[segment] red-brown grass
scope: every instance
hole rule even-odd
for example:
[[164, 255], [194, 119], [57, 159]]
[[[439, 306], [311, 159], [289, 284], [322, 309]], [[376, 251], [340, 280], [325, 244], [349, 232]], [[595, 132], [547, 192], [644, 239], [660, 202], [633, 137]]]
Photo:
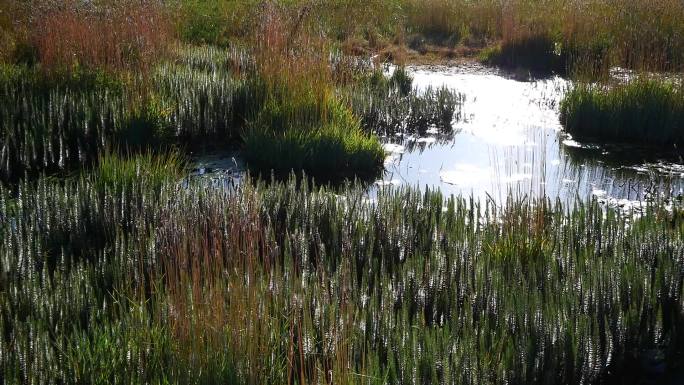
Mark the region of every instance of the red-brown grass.
[[329, 58], [330, 49], [326, 40], [312, 33], [307, 26], [306, 20], [309, 15], [310, 9], [306, 6], [293, 9], [287, 9], [267, 2], [259, 14], [259, 21], [252, 38], [259, 75], [271, 86], [278, 87], [283, 87], [293, 92], [314, 93], [317, 100], [324, 100], [332, 82], [332, 76]]
[[24, 19], [23, 9], [21, 9], [15, 2], [5, 1], [0, 1], [0, 63], [12, 58], [18, 42], [25, 31], [24, 26], [19, 25], [18, 21]]
[[111, 70], [146, 70], [162, 56], [171, 38], [170, 22], [162, 6], [155, 2], [141, 1], [143, 2], [123, 1], [100, 6], [71, 3], [38, 7], [32, 21], [31, 39], [37, 50], [39, 60], [45, 69], [93, 68]]

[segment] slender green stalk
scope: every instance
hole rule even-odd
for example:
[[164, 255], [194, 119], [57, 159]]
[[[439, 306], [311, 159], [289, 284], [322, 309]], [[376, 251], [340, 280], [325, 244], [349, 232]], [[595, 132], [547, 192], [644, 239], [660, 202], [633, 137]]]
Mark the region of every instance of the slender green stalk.
[[16, 195], [2, 190], [0, 202], [1, 263], [0, 298], [0, 363], [5, 380], [12, 382], [163, 383], [405, 383], [494, 384], [503, 383], [558, 384], [595, 383], [602, 378], [621, 380], [637, 379], [641, 352], [655, 348], [667, 355], [684, 347], [682, 335], [684, 225], [664, 202], [651, 204], [642, 218], [634, 220], [592, 203], [577, 203], [572, 209], [549, 201], [511, 201], [506, 208], [410, 189], [381, 190], [375, 202], [366, 202], [362, 191], [353, 189], [343, 196], [294, 180], [284, 183], [247, 183], [234, 190], [207, 189], [205, 185], [166, 183], [160, 191], [142, 180], [133, 181], [125, 194], [95, 177], [64, 182], [43, 181], [22, 184]]
[[644, 79], [637, 79], [627, 83], [613, 86], [579, 85], [570, 90], [561, 103], [561, 119], [566, 130], [574, 136], [611, 142], [636, 143], [667, 148], [684, 146], [684, 92], [681, 86], [666, 80]]

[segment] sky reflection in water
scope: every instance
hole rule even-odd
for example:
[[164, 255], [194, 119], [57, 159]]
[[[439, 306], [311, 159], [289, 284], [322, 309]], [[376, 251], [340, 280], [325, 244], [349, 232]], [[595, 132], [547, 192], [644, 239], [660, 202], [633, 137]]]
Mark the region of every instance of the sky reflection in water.
[[389, 155], [385, 162], [386, 172], [375, 186], [404, 185], [438, 188], [444, 193], [494, 199], [502, 203], [509, 193], [538, 196], [543, 195], [569, 202], [579, 197], [583, 199], [593, 196], [617, 204], [626, 204], [630, 201], [642, 199], [652, 192], [674, 191], [677, 195], [683, 187], [684, 168], [680, 159], [662, 159], [627, 148], [600, 146], [576, 142], [564, 134], [559, 119], [559, 105], [563, 95], [569, 85], [568, 81], [558, 77], [535, 81], [519, 81], [484, 67], [437, 68], [417, 67], [411, 68], [415, 86], [419, 88], [447, 86], [465, 94], [461, 121], [455, 122], [455, 133], [447, 136], [432, 132], [425, 137], [399, 136], [382, 138]]

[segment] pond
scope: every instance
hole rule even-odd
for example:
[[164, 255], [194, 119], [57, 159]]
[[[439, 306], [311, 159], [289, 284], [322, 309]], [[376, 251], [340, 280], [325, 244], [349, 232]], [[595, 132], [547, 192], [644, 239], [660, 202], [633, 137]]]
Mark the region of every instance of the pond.
[[[645, 148], [577, 142], [563, 132], [559, 117], [559, 104], [565, 92], [572, 84], [567, 80], [557, 77], [531, 81], [506, 73], [476, 65], [456, 67], [411, 67], [410, 71], [414, 78], [414, 85], [420, 88], [447, 86], [465, 96], [452, 133], [446, 134], [431, 129], [426, 135], [401, 134], [381, 137], [387, 153], [384, 173], [367, 189], [371, 199], [378, 190], [395, 186], [417, 186], [421, 188], [439, 189], [444, 193], [491, 200], [502, 205], [509, 195], [556, 198], [571, 206], [577, 199], [584, 200], [595, 198], [605, 205], [636, 214], [648, 199], [655, 196], [668, 198], [681, 197], [684, 187], [684, 161], [675, 153], [653, 153]], [[218, 186], [239, 183], [246, 167], [237, 151], [197, 157], [194, 173]], [[684, 384], [684, 368], [668, 368], [662, 351], [653, 349], [641, 353], [640, 369], [644, 373], [639, 384]]]
[[447, 86], [465, 95], [460, 118], [455, 124], [454, 133], [446, 136], [435, 133], [422, 137], [407, 136], [383, 137], [386, 149], [390, 154], [385, 163], [386, 172], [376, 185], [414, 185], [438, 188], [445, 193], [504, 201], [509, 194], [544, 196], [569, 202], [594, 196], [609, 204], [620, 206], [633, 205], [638, 201], [658, 193], [679, 195], [684, 187], [684, 168], [682, 160], [674, 154], [653, 155], [644, 150], [622, 146], [606, 146], [577, 142], [563, 132], [559, 117], [559, 104], [570, 82], [558, 76], [534, 81], [519, 80], [513, 75], [476, 65], [457, 67], [414, 67], [409, 69], [418, 88]]
[[[475, 64], [453, 67], [409, 67], [416, 88], [422, 89], [446, 86], [464, 95], [464, 100], [452, 133], [442, 134], [433, 130], [421, 137], [405, 134], [381, 138], [387, 153], [384, 174], [371, 186], [370, 193], [386, 186], [406, 185], [439, 189], [447, 195], [453, 194], [504, 202], [510, 194], [522, 196], [545, 196], [571, 203], [577, 199], [595, 197], [606, 204], [626, 208], [639, 207], [642, 201], [656, 195], [679, 196], [684, 188], [684, 161], [675, 154], [653, 154], [635, 147], [602, 145], [577, 142], [563, 132], [559, 117], [559, 103], [571, 82], [560, 77], [529, 81], [519, 76]], [[236, 183], [245, 167], [238, 153], [196, 157], [194, 174], [206, 177], [216, 184]]]

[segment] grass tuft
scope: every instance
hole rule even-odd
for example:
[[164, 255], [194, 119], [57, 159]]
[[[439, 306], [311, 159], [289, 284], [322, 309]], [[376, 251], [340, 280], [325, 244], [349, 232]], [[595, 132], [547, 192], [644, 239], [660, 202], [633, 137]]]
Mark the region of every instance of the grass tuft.
[[94, 170], [90, 172], [96, 184], [104, 187], [125, 189], [137, 183], [143, 183], [149, 188], [160, 188], [167, 183], [181, 180], [184, 176], [187, 161], [177, 149], [159, 153], [148, 152], [137, 154], [121, 155], [115, 151], [101, 155]]
[[363, 131], [359, 121], [348, 108], [331, 97], [322, 111], [316, 103], [296, 102], [287, 101], [287, 95], [282, 95], [283, 99], [277, 101], [272, 98], [267, 104], [249, 124], [243, 137], [245, 158], [252, 169], [259, 173], [268, 175], [272, 170], [277, 176], [284, 177], [294, 171], [298, 173], [302, 171], [318, 180], [325, 181], [333, 181], [357, 176], [367, 178], [375, 176], [381, 170], [384, 157], [384, 150], [376, 137]]
[[547, 35], [538, 34], [529, 36], [519, 37], [513, 40], [504, 41], [501, 45], [493, 47], [483, 50], [480, 56], [480, 60], [487, 64], [512, 69], [523, 68], [539, 74], [548, 74], [552, 73], [565, 74], [567, 69], [567, 64], [566, 59], [560, 50], [559, 43]]
[[684, 91], [680, 85], [664, 80], [640, 78], [627, 83], [608, 86], [579, 84], [569, 91], [561, 103], [561, 120], [567, 132], [578, 138], [599, 140], [608, 142], [645, 144], [663, 148], [681, 147], [684, 143]]

